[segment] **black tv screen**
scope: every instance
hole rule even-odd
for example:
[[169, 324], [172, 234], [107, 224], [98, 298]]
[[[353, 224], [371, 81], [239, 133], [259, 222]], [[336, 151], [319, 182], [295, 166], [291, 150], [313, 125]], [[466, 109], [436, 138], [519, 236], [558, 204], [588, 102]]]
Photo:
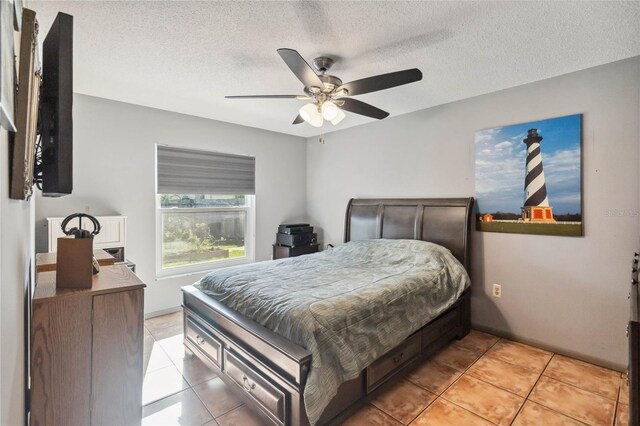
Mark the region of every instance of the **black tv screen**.
[[72, 125], [73, 79], [73, 16], [59, 12], [43, 43], [42, 82], [40, 100], [40, 126], [42, 162], [41, 166], [42, 192], [44, 196], [56, 197], [71, 194], [73, 186], [73, 130]]

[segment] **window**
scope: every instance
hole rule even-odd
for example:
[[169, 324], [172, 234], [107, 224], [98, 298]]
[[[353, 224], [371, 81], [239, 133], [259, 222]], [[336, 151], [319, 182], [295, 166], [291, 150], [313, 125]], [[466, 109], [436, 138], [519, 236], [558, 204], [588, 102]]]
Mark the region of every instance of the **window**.
[[255, 159], [250, 157], [171, 147], [157, 146], [157, 276], [162, 277], [203, 271], [253, 261], [255, 204], [254, 189]]

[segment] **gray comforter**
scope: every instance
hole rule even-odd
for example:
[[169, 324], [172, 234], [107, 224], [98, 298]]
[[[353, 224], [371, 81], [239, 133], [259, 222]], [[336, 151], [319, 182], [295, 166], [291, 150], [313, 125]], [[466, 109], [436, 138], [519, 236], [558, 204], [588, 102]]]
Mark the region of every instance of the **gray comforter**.
[[423, 241], [378, 239], [352, 242], [316, 254], [221, 269], [207, 275], [196, 284], [199, 289], [233, 309], [312, 352], [312, 366], [304, 391], [306, 410], [312, 424], [316, 423], [324, 409], [336, 393], [340, 384], [358, 376], [361, 370], [452, 305], [470, 283], [465, 270], [449, 251], [441, 246]]

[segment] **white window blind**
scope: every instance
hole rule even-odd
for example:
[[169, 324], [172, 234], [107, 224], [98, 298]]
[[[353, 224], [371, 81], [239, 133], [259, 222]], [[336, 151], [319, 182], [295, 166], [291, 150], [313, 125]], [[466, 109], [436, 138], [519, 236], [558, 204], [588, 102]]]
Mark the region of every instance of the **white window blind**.
[[157, 145], [157, 194], [214, 194], [237, 195], [255, 195], [255, 157]]

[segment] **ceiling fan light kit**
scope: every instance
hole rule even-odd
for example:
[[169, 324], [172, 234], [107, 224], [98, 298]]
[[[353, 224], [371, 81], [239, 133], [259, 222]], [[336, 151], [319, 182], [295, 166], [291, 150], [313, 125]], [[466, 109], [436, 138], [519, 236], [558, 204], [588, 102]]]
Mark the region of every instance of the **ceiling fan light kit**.
[[318, 105], [314, 103], [309, 103], [300, 108], [299, 113], [303, 120], [315, 127], [321, 127], [323, 123], [323, 116], [318, 109]]
[[338, 106], [333, 102], [329, 100], [328, 100], [323, 103], [321, 107], [322, 113], [324, 119], [330, 121], [334, 120], [337, 117], [338, 113]]
[[306, 122], [315, 127], [322, 127], [325, 120], [337, 125], [346, 117], [345, 110], [361, 115], [378, 119], [386, 118], [389, 113], [373, 106], [349, 97], [394, 87], [422, 80], [422, 72], [416, 68], [370, 77], [343, 84], [340, 78], [325, 73], [334, 65], [334, 59], [324, 56], [313, 59], [313, 64], [317, 72], [306, 62], [298, 52], [292, 49], [282, 48], [277, 51], [285, 63], [304, 85], [305, 95], [259, 95], [225, 96], [229, 98], [295, 99], [312, 101], [299, 109], [299, 114], [293, 122], [295, 124]]
[[344, 119], [346, 115], [342, 110], [338, 108], [336, 117], [334, 119], [330, 120], [333, 125], [336, 125]]

